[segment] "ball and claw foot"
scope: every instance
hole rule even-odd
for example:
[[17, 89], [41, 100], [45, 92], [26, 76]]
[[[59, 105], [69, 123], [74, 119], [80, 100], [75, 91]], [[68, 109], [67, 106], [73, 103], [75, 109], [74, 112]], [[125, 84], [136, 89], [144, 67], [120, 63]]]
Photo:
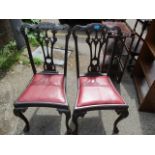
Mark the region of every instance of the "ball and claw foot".
[[116, 126], [113, 130], [113, 134], [118, 134], [119, 132], [119, 130]]

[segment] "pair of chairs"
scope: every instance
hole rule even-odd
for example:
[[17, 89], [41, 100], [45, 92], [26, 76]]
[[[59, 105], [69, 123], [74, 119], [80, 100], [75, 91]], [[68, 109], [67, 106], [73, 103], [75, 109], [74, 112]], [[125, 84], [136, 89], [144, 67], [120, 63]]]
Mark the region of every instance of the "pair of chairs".
[[[109, 76], [112, 66], [116, 51], [116, 46], [117, 42], [121, 36], [121, 30], [117, 27], [110, 28], [102, 24], [97, 23], [93, 23], [85, 26], [74, 26], [71, 30], [68, 25], [58, 25], [50, 23], [40, 23], [42, 24], [34, 25], [24, 24], [21, 29], [21, 31], [25, 39], [32, 68], [34, 74], [29, 84], [17, 100], [14, 105], [14, 114], [19, 117], [24, 121], [26, 125], [23, 131], [29, 131], [29, 123], [23, 113], [30, 107], [45, 107], [56, 108], [60, 114], [65, 114], [66, 118], [66, 122], [67, 134], [78, 134], [78, 118], [84, 116], [88, 111], [99, 110], [115, 110], [119, 116], [114, 122], [113, 133], [118, 133], [119, 131], [117, 125], [119, 121], [128, 116], [128, 106], [118, 92], [114, 86]], [[77, 89], [77, 97], [75, 107], [73, 111], [72, 117], [72, 121], [76, 127], [73, 129], [70, 128], [69, 122], [71, 115], [70, 109], [67, 101], [66, 94], [67, 63], [68, 57], [68, 48], [69, 40], [72, 33], [75, 44], [75, 49], [77, 81], [78, 85]], [[43, 53], [44, 58], [43, 71], [38, 73], [33, 59], [31, 48], [29, 43], [28, 32], [34, 33], [36, 39], [40, 45]], [[84, 58], [87, 60], [89, 59], [89, 64], [86, 73], [82, 75], [80, 73], [79, 42], [79, 37], [83, 33], [87, 42], [82, 42], [88, 45], [90, 56], [90, 58]], [[58, 72], [56, 64], [54, 58], [54, 50], [55, 43], [60, 40], [64, 42], [65, 46], [64, 59], [64, 64], [63, 73]], [[114, 46], [112, 52], [107, 52], [108, 42], [110, 39], [114, 39]], [[65, 39], [58, 39], [57, 36], [58, 32], [63, 32]], [[101, 62], [103, 67], [103, 63], [105, 63], [104, 73], [102, 73]]]

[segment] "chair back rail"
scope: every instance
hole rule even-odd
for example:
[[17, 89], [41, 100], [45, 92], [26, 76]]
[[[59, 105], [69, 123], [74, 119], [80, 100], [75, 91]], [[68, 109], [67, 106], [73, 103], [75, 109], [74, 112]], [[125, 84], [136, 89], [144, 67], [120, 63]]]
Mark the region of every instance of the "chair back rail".
[[61, 25], [50, 23], [41, 23], [39, 24], [33, 25], [27, 24], [23, 24], [21, 28], [21, 31], [25, 39], [26, 44], [28, 51], [29, 56], [31, 65], [32, 67], [33, 73], [36, 74], [37, 72], [36, 68], [32, 54], [32, 52], [28, 35], [29, 32], [34, 34], [36, 40], [39, 44], [41, 47], [43, 53], [44, 61], [43, 68], [45, 72], [57, 73], [56, 66], [54, 62], [53, 50], [56, 43], [58, 39], [57, 37], [57, 33], [61, 31], [65, 32], [65, 44], [64, 63], [64, 74], [66, 77], [67, 71], [67, 67], [68, 49], [68, 45], [70, 34], [70, 27], [67, 25]]
[[[86, 75], [91, 75], [89, 76], [98, 75], [102, 75], [101, 63], [100, 61], [102, 61], [103, 65], [105, 63], [106, 55], [109, 54], [107, 48], [108, 48], [109, 40], [112, 39], [114, 40], [113, 51], [112, 53], [111, 51], [111, 57], [109, 65], [108, 64], [107, 74], [111, 73], [110, 72], [113, 61], [117, 48], [116, 48], [119, 37], [122, 37], [122, 33], [120, 28], [116, 26], [114, 27], [108, 27], [105, 25], [97, 23], [93, 23], [85, 26], [82, 26], [78, 25], [73, 27], [72, 31], [75, 44], [76, 58], [76, 64], [77, 76], [78, 78], [80, 74], [79, 59], [79, 53], [78, 40], [79, 32], [84, 32], [86, 36], [86, 40], [85, 41], [89, 48], [90, 56], [89, 66], [88, 66]], [[101, 58], [101, 52], [103, 57]]]

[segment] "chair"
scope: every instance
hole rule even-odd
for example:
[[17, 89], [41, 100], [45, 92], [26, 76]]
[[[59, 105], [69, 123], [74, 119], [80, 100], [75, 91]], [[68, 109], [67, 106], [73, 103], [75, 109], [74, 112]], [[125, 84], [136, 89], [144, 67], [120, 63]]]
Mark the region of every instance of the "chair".
[[[115, 27], [109, 28], [102, 24], [93, 23], [85, 26], [75, 26], [72, 31], [75, 44], [76, 58], [76, 67], [78, 87], [77, 93], [77, 97], [75, 107], [73, 112], [72, 121], [75, 125], [75, 129], [73, 130], [73, 134], [78, 134], [78, 118], [83, 117], [87, 112], [95, 110], [115, 110], [119, 116], [114, 123], [113, 133], [118, 133], [119, 131], [117, 125], [119, 121], [128, 116], [128, 106], [118, 92], [112, 82], [109, 76], [110, 74], [111, 66], [112, 66], [116, 51], [116, 45], [119, 38], [122, 35], [119, 27]], [[88, 60], [88, 65], [87, 71], [82, 74], [80, 72], [80, 68], [84, 71], [83, 67], [87, 65], [80, 64], [79, 49], [80, 48], [79, 43], [79, 36], [84, 33], [86, 37], [85, 43], [89, 50], [89, 56], [83, 60]], [[114, 47], [112, 52], [107, 52], [108, 43], [111, 39], [114, 40]], [[105, 68], [104, 73], [100, 73], [102, 69], [100, 65], [101, 61], [105, 64]], [[107, 60], [109, 61], [108, 66], [107, 65]]]
[[[24, 37], [27, 47], [29, 57], [33, 72], [33, 76], [32, 79], [29, 84], [17, 100], [14, 105], [14, 114], [19, 117], [24, 121], [26, 125], [24, 129], [25, 132], [30, 130], [29, 129], [29, 123], [27, 119], [24, 115], [23, 112], [24, 112], [30, 107], [43, 107], [56, 108], [60, 114], [64, 113], [66, 116], [66, 123], [67, 133], [69, 134], [71, 130], [70, 129], [68, 123], [69, 120], [71, 115], [70, 112], [69, 106], [67, 102], [66, 93], [66, 82], [67, 70], [68, 48], [68, 43], [70, 35], [70, 30], [69, 26], [65, 25], [58, 25], [51, 23], [41, 23], [37, 25], [33, 25], [25, 24], [21, 27], [21, 31]], [[34, 34], [36, 40], [39, 44], [41, 46], [41, 50], [43, 61], [43, 68], [41, 72], [38, 72], [34, 62], [34, 58], [32, 54], [31, 47], [30, 48], [28, 33]], [[56, 63], [56, 59], [54, 59], [54, 55], [55, 57], [57, 51], [54, 51], [54, 48], [59, 39], [57, 35], [58, 35], [60, 31], [65, 38], [64, 40], [65, 52], [63, 52], [63, 57], [64, 63], [63, 67], [57, 66]], [[62, 70], [62, 73], [58, 72], [58, 69]]]
[[117, 49], [118, 55], [116, 54], [115, 60], [118, 62], [114, 64], [116, 66], [113, 66], [113, 70], [110, 71], [118, 74], [115, 75], [116, 82], [120, 83], [123, 77], [129, 58], [132, 45], [132, 41], [130, 42], [129, 42], [134, 36], [134, 34], [132, 30], [126, 21], [127, 20], [106, 20], [101, 23], [109, 27], [112, 26], [112, 27], [117, 26], [121, 29], [122, 33], [122, 37], [118, 39], [120, 40], [118, 41], [117, 45], [118, 51]]

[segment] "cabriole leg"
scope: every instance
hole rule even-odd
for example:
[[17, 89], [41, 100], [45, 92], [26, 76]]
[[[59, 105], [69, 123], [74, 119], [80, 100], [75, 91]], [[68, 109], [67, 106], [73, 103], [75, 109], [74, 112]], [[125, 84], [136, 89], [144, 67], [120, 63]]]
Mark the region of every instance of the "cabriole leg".
[[71, 116], [71, 114], [70, 110], [66, 110], [58, 109], [59, 114], [60, 114], [64, 113], [66, 117], [66, 127], [67, 131], [66, 134], [71, 134], [72, 132], [72, 131], [69, 125], [69, 120]]
[[116, 110], [116, 112], [119, 116], [115, 121], [113, 127], [113, 134], [115, 134], [119, 133], [119, 130], [117, 126], [119, 122], [125, 118], [129, 115], [128, 109], [124, 110]]
[[28, 132], [30, 128], [29, 123], [27, 119], [23, 114], [24, 111], [25, 113], [26, 109], [20, 109], [22, 108], [18, 109], [20, 108], [15, 108], [14, 111], [15, 116], [16, 116], [22, 119], [25, 123], [25, 125], [24, 132]]
[[85, 117], [83, 116], [87, 113], [85, 112], [78, 112], [74, 111], [72, 121], [74, 123], [75, 127], [74, 132], [73, 130], [72, 134], [77, 135], [78, 133], [78, 126], [79, 128], [78, 122], [78, 118], [81, 117]]

